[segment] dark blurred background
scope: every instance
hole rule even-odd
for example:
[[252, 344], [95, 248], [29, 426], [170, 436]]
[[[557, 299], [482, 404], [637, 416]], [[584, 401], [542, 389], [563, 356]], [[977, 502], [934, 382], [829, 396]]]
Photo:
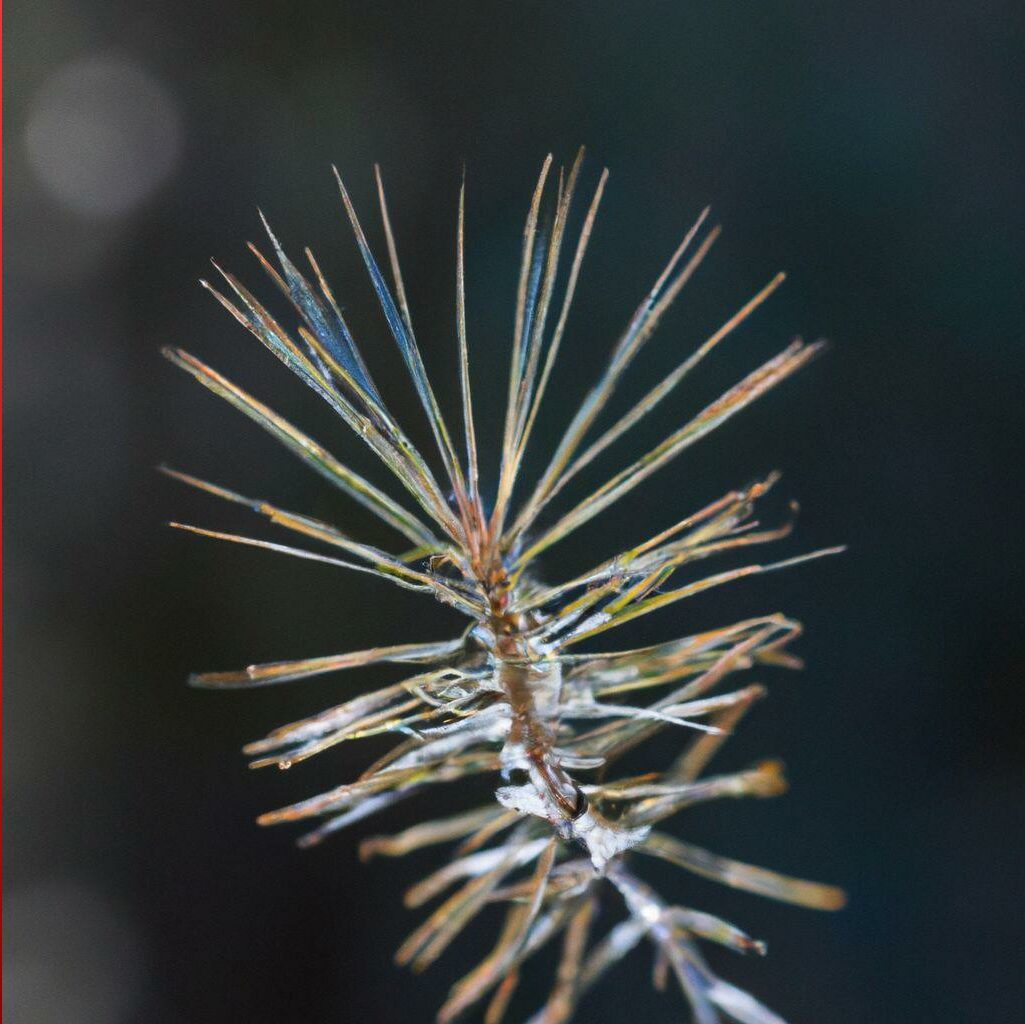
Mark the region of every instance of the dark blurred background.
[[[607, 165], [612, 174], [540, 440], [558, 431], [626, 319], [701, 206], [711, 202], [725, 235], [639, 361], [621, 402], [637, 396], [781, 267], [789, 284], [637, 433], [649, 445], [797, 333], [833, 340], [830, 352], [544, 560], [552, 579], [777, 466], [785, 471], [779, 497], [801, 499], [800, 527], [779, 555], [846, 541], [847, 555], [708, 594], [621, 635], [622, 646], [676, 636], [779, 608], [805, 621], [805, 673], [766, 672], [771, 693], [720, 757], [723, 770], [775, 754], [785, 759], [793, 790], [779, 801], [710, 805], [677, 820], [678, 833], [726, 854], [848, 887], [851, 906], [835, 916], [770, 904], [672, 871], [649, 873], [671, 898], [725, 915], [771, 945], [766, 960], [713, 955], [715, 965], [796, 1024], [1022, 1020], [1022, 511], [1023, 25], [1019, 3], [321, 3], [15, 0], [6, 9], [6, 298], [5, 1007], [10, 1022], [426, 1021], [496, 927], [490, 919], [421, 979], [395, 969], [391, 951], [419, 919], [402, 908], [401, 893], [438, 855], [359, 865], [357, 839], [465, 803], [465, 792], [443, 793], [302, 854], [287, 831], [259, 831], [255, 814], [350, 778], [382, 749], [370, 743], [336, 750], [287, 773], [249, 773], [237, 748], [276, 725], [343, 699], [387, 673], [356, 673], [248, 693], [212, 694], [185, 689], [186, 672], [449, 635], [454, 618], [424, 599], [330, 569], [190, 538], [165, 528], [171, 518], [246, 530], [246, 517], [156, 475], [161, 460], [385, 540], [370, 521], [243, 418], [159, 359], [159, 346], [180, 343], [232, 376], [364, 469], [371, 464], [342, 426], [194, 284], [214, 255], [269, 297], [273, 293], [242, 245], [259, 234], [258, 204], [292, 252], [312, 244], [402, 419], [420, 421], [358, 260], [329, 171], [337, 162], [378, 245], [371, 167], [382, 162], [421, 344], [447, 408], [454, 411], [453, 244], [458, 177], [467, 163], [469, 314], [479, 411], [496, 437], [523, 217], [541, 159], [590, 146], [585, 186]], [[648, 953], [636, 953], [581, 1007], [581, 1021], [681, 1020], [682, 999], [650, 991]], [[610, 473], [635, 449], [625, 444], [601, 464]], [[524, 1012], [544, 980], [529, 977]]]

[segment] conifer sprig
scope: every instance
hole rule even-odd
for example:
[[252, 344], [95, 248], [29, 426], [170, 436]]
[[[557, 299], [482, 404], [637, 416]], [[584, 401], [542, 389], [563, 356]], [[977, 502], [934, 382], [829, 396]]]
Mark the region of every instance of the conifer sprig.
[[[290, 766], [342, 742], [385, 733], [399, 736], [396, 746], [353, 781], [260, 817], [260, 824], [318, 821], [299, 842], [310, 844], [430, 787], [484, 774], [497, 778], [494, 803], [362, 842], [361, 856], [399, 856], [427, 846], [456, 843], [447, 863], [406, 893], [407, 906], [442, 900], [398, 950], [397, 960], [419, 971], [434, 962], [476, 915], [497, 904], [506, 914], [495, 947], [452, 990], [437, 1019], [447, 1023], [487, 999], [484, 1020], [497, 1024], [509, 1009], [524, 961], [552, 946], [552, 993], [531, 1024], [567, 1022], [584, 994], [639, 941], [648, 939], [656, 951], [656, 985], [675, 978], [698, 1023], [778, 1024], [780, 1017], [711, 972], [697, 945], [708, 940], [739, 952], [765, 953], [765, 944], [703, 910], [668, 904], [639, 877], [649, 856], [730, 886], [803, 906], [832, 910], [844, 904], [841, 891], [725, 858], [653, 828], [694, 804], [728, 798], [773, 797], [786, 789], [780, 765], [772, 761], [720, 775], [704, 775], [707, 764], [765, 688], [751, 681], [729, 690], [733, 675], [765, 667], [801, 667], [789, 648], [802, 627], [777, 613], [634, 650], [580, 650], [596, 637], [707, 589], [837, 552], [837, 547], [771, 562], [752, 562], [703, 576], [692, 571], [697, 562], [786, 537], [792, 522], [762, 528], [754, 518], [756, 502], [776, 483], [777, 475], [730, 493], [567, 580], [542, 583], [533, 572], [537, 557], [606, 511], [701, 438], [808, 363], [823, 346], [797, 340], [559, 515], [548, 512], [567, 484], [619, 442], [767, 300], [784, 280], [779, 273], [624, 414], [595, 435], [597, 424], [628, 368], [704, 260], [719, 234], [702, 211], [613, 346], [608, 362], [561, 434], [539, 479], [528, 487], [519, 478], [552, 377], [608, 175], [601, 172], [567, 263], [564, 254], [584, 150], [566, 172], [543, 163], [525, 223], [496, 493], [489, 503], [482, 494], [465, 293], [465, 180], [459, 192], [456, 234], [456, 336], [462, 430], [449, 429], [417, 342], [380, 169], [374, 173], [391, 285], [380, 268], [337, 169], [337, 184], [362, 260], [429, 425], [437, 455], [421, 453], [389, 410], [318, 264], [307, 248], [307, 279], [263, 220], [277, 268], [251, 242], [249, 248], [298, 315], [294, 333], [284, 328], [232, 274], [217, 268], [234, 299], [203, 282], [222, 305], [342, 419], [400, 483], [398, 498], [352, 470], [318, 443], [212, 368], [180, 349], [165, 350], [167, 357], [258, 425], [402, 538], [393, 552], [356, 540], [338, 526], [173, 470], [164, 471], [183, 483], [255, 512], [302, 539], [296, 546], [174, 523], [189, 532], [360, 572], [433, 597], [467, 617], [458, 637], [195, 674], [189, 682], [203, 688], [243, 688], [278, 684], [381, 663], [405, 665], [406, 678], [274, 731], [244, 747], [253, 767]], [[669, 764], [640, 775], [617, 775], [622, 756], [668, 727], [680, 736], [681, 751]], [[601, 911], [611, 901], [622, 919], [595, 939]]]

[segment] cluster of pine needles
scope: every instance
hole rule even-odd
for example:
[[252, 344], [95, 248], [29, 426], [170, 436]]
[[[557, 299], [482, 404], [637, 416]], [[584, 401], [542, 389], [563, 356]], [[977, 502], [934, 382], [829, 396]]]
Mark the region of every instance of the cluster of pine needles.
[[[553, 175], [551, 155], [543, 165], [526, 218], [497, 487], [487, 500], [481, 492], [465, 312], [464, 261], [465, 182], [459, 199], [456, 247], [456, 314], [462, 438], [447, 426], [417, 345], [379, 170], [376, 184], [392, 281], [387, 284], [340, 178], [341, 198], [382, 311], [423, 406], [443, 473], [440, 477], [388, 409], [312, 252], [305, 273], [290, 260], [267, 225], [277, 268], [254, 245], [249, 247], [299, 316], [291, 333], [231, 274], [221, 269], [225, 292], [203, 283], [231, 314], [326, 403], [376, 455], [399, 484], [405, 501], [394, 498], [218, 372], [179, 348], [165, 351], [169, 359], [263, 428], [313, 469], [395, 531], [395, 553], [358, 541], [333, 524], [170, 470], [170, 476], [244, 507], [316, 545], [314, 549], [174, 524], [196, 533], [362, 572], [432, 596], [464, 614], [469, 626], [456, 637], [195, 675], [196, 686], [222, 688], [265, 686], [381, 663], [406, 665], [409, 677], [277, 730], [244, 748], [255, 766], [287, 767], [344, 741], [393, 732], [399, 743], [354, 781], [261, 817], [261, 823], [317, 821], [300, 843], [308, 845], [430, 787], [485, 774], [497, 777], [494, 802], [362, 843], [361, 854], [395, 856], [432, 845], [455, 844], [447, 863], [407, 892], [412, 908], [449, 894], [399, 948], [397, 959], [420, 970], [432, 963], [482, 910], [498, 904], [506, 914], [495, 946], [453, 988], [437, 1019], [445, 1024], [486, 999], [485, 1022], [502, 1021], [526, 961], [548, 946], [558, 949], [551, 993], [530, 1024], [563, 1023], [603, 973], [643, 939], [655, 947], [657, 986], [674, 976], [699, 1023], [781, 1024], [778, 1015], [712, 972], [697, 945], [706, 940], [742, 952], [764, 953], [764, 945], [711, 913], [665, 902], [634, 871], [652, 857], [729, 886], [807, 907], [836, 909], [843, 893], [714, 854], [661, 831], [666, 820], [691, 805], [724, 797], [773, 797], [786, 787], [778, 763], [769, 761], [733, 774], [704, 775], [709, 761], [764, 689], [757, 683], [728, 688], [734, 674], [758, 666], [800, 667], [788, 649], [801, 625], [778, 613], [634, 650], [581, 650], [582, 643], [709, 588], [804, 560], [749, 564], [685, 582], [678, 579], [704, 558], [776, 540], [791, 528], [762, 529], [753, 517], [756, 502], [775, 482], [774, 476], [727, 495], [573, 578], [548, 585], [531, 573], [535, 560], [812, 358], [821, 345], [794, 342], [569, 509], [553, 516], [548, 510], [567, 484], [659, 405], [701, 361], [779, 287], [779, 274], [612, 425], [595, 427], [617, 385], [718, 237], [703, 211], [636, 310], [533, 487], [519, 473], [555, 364], [608, 173], [601, 173], [564, 276], [560, 268], [583, 151], [569, 169]], [[669, 766], [640, 775], [615, 776], [622, 755], [668, 728], [687, 738]], [[618, 922], [595, 937], [599, 906], [607, 892], [618, 893]]]

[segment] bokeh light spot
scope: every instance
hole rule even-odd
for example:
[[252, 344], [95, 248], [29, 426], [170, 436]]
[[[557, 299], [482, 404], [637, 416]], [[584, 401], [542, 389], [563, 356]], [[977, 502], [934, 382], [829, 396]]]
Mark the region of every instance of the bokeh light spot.
[[78, 214], [95, 217], [125, 215], [149, 198], [172, 173], [182, 150], [183, 129], [178, 107], [172, 95], [151, 73], [122, 56], [96, 55], [73, 61], [57, 70], [33, 98], [25, 130], [25, 143], [30, 164], [39, 181], [53, 197]]

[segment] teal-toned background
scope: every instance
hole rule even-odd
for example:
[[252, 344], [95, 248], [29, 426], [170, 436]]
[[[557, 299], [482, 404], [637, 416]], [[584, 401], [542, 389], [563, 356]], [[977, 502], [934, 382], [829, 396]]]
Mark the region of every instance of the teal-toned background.
[[[837, 916], [774, 905], [667, 870], [650, 873], [669, 897], [724, 915], [770, 944], [764, 961], [712, 953], [715, 965], [796, 1024], [990, 1024], [1022, 1020], [1023, 563], [1023, 22], [1019, 3], [323, 3], [14, 0], [5, 10], [5, 541], [5, 1008], [12, 1024], [57, 1021], [158, 1024], [426, 1021], [496, 926], [490, 919], [421, 979], [393, 968], [390, 953], [418, 919], [401, 907], [401, 889], [436, 861], [357, 863], [356, 839], [458, 805], [465, 794], [447, 793], [301, 854], [286, 831], [258, 831], [255, 814], [352, 777], [380, 748], [341, 749], [285, 774], [249, 774], [236, 749], [275, 725], [344, 699], [371, 678], [333, 677], [244, 695], [186, 690], [185, 672], [446, 635], [454, 620], [441, 608], [383, 585], [171, 533], [168, 518], [241, 528], [246, 520], [155, 475], [160, 460], [339, 521], [376, 540], [373, 526], [253, 427], [158, 358], [161, 344], [183, 344], [365, 466], [357, 444], [194, 284], [214, 255], [271, 295], [242, 243], [258, 236], [258, 203], [291, 250], [311, 243], [348, 309], [373, 369], [407, 422], [418, 414], [362, 272], [328, 170], [337, 162], [373, 230], [372, 162], [383, 164], [421, 345], [447, 408], [454, 409], [453, 238], [458, 176], [467, 163], [469, 318], [480, 413], [497, 433], [522, 219], [543, 154], [589, 145], [588, 184], [606, 164], [612, 173], [541, 438], [552, 436], [695, 213], [710, 202], [725, 234], [636, 367], [627, 396], [637, 396], [780, 267], [788, 285], [637, 433], [649, 444], [798, 333], [833, 340], [830, 352], [544, 560], [552, 579], [777, 466], [785, 471], [779, 497], [802, 501], [798, 530], [779, 555], [846, 541], [849, 554], [716, 592], [638, 626], [622, 643], [675, 636], [779, 608], [806, 622], [804, 674], [766, 673], [771, 693], [721, 755], [724, 769], [779, 755], [793, 783], [783, 800], [708, 806], [678, 819], [676, 832], [726, 854], [846, 886], [852, 903]], [[648, 954], [636, 954], [582, 1005], [581, 1022], [681, 1020], [682, 999], [650, 991]], [[628, 443], [602, 462], [611, 473], [626, 459]], [[537, 998], [545, 979], [529, 975], [525, 994]]]

